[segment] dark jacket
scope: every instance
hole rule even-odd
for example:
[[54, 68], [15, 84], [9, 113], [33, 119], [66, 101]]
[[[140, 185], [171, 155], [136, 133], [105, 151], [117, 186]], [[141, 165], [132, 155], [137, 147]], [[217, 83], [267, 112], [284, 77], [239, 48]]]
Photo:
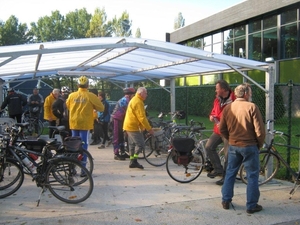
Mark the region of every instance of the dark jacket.
[[9, 115], [15, 115], [22, 114], [23, 112], [22, 108], [27, 104], [27, 100], [26, 97], [20, 94], [13, 92], [12, 92], [8, 94], [4, 100], [1, 106], [1, 110], [3, 110], [7, 105], [8, 107], [8, 111]]
[[65, 100], [66, 102], [67, 95], [66, 97], [62, 96], [61, 96], [56, 100], [55, 101], [52, 105], [52, 112], [55, 116], [61, 120], [64, 119], [64, 120], [68, 120], [68, 111], [66, 107]]

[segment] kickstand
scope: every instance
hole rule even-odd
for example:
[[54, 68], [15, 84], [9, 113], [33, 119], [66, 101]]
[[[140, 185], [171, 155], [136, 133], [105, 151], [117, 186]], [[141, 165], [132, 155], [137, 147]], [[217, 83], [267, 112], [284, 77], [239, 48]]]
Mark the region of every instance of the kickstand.
[[44, 188], [42, 188], [41, 193], [40, 191], [39, 197], [37, 201], [37, 208], [39, 205], [42, 194], [43, 193], [47, 190]]
[[297, 181], [295, 181], [293, 189], [290, 191], [290, 195], [289, 199], [291, 199], [293, 195], [299, 187], [300, 185]]

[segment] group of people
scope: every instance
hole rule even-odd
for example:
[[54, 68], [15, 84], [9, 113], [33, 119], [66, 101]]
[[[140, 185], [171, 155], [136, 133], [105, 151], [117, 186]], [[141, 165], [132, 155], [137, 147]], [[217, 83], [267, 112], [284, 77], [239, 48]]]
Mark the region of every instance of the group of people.
[[[100, 144], [100, 139], [97, 125], [101, 124], [104, 135], [102, 135], [102, 142], [99, 148], [104, 148], [106, 140], [113, 143], [114, 160], [124, 160], [130, 158], [129, 168], [136, 168], [143, 169], [142, 165], [137, 162], [138, 156], [145, 147], [143, 131], [147, 130], [152, 136], [154, 132], [148, 121], [144, 107], [144, 102], [147, 97], [147, 90], [143, 87], [139, 87], [136, 92], [134, 88], [125, 88], [123, 96], [117, 103], [110, 116], [109, 111], [109, 105], [103, 92], [98, 93], [98, 96], [88, 91], [89, 82], [87, 77], [81, 76], [78, 80], [78, 91], [71, 93], [68, 87], [64, 87], [60, 90], [55, 88], [50, 95], [44, 101], [37, 89], [33, 89], [33, 94], [26, 99], [12, 90], [8, 89], [8, 94], [1, 106], [1, 111], [8, 105], [9, 116], [21, 123], [22, 108], [28, 103], [32, 112], [39, 113], [44, 102], [44, 118], [53, 126], [60, 124], [69, 129], [72, 136], [80, 136], [83, 142], [83, 148], [88, 150], [88, 139], [90, 130], [94, 130], [94, 143]], [[222, 177], [216, 183], [222, 185], [222, 208], [229, 209], [232, 202], [234, 185], [237, 172], [243, 162], [247, 176], [247, 213], [254, 213], [262, 210], [262, 206], [258, 204], [260, 194], [258, 186], [259, 166], [259, 150], [263, 145], [266, 133], [262, 116], [260, 110], [252, 101], [252, 88], [247, 82], [237, 86], [233, 92], [226, 80], [219, 80], [216, 84], [216, 97], [209, 118], [214, 124], [213, 132], [206, 144], [207, 153], [214, 169], [206, 175], [211, 178]], [[224, 143], [225, 162], [222, 166], [217, 150], [217, 145]], [[112, 122], [113, 132], [113, 141], [107, 136], [108, 122]], [[49, 137], [53, 136], [53, 131], [49, 130]], [[124, 151], [127, 146], [129, 150], [129, 155]]]

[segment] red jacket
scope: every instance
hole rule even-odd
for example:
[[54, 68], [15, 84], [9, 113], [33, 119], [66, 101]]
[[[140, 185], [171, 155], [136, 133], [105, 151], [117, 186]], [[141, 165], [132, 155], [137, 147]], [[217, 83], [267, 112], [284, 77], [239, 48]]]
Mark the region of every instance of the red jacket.
[[[213, 104], [213, 108], [210, 114], [210, 116], [214, 116], [219, 122], [221, 120], [222, 112], [225, 107], [226, 106], [234, 101], [236, 98], [233, 91], [230, 91], [230, 95], [228, 99], [223, 99], [220, 97], [216, 97]], [[217, 123], [214, 124], [214, 128], [213, 130], [215, 133], [220, 135], [220, 133], [219, 129], [217, 125]]]

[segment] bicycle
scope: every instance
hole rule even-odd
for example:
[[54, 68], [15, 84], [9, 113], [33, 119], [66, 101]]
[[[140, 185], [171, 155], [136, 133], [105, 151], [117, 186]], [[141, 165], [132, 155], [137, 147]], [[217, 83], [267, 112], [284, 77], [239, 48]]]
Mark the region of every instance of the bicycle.
[[22, 115], [22, 123], [24, 123], [28, 122], [30, 124], [25, 128], [24, 128], [23, 132], [24, 138], [28, 137], [29, 136], [39, 137], [43, 132], [44, 128], [44, 126], [43, 122], [39, 119], [38, 115], [36, 116], [31, 116], [29, 111], [27, 109]]
[[[281, 164], [282, 163], [291, 174], [294, 181], [294, 185], [292, 189], [289, 194], [291, 200], [292, 196], [300, 186], [300, 171], [295, 172], [276, 149], [274, 145], [282, 146], [287, 147], [294, 149], [300, 150], [300, 147], [298, 147], [286, 144], [279, 143], [275, 143], [274, 140], [275, 135], [287, 135], [282, 132], [274, 130], [270, 130], [270, 123], [274, 122], [274, 120], [267, 120], [267, 130], [271, 137], [270, 144], [266, 144], [266, 148], [260, 150], [259, 155], [260, 166], [259, 175], [259, 185], [265, 184], [272, 180], [275, 176], [279, 169]], [[240, 176], [242, 181], [247, 185], [247, 176], [243, 164], [240, 170]]]
[[[16, 192], [23, 184], [25, 172], [32, 177], [32, 181], [36, 182], [37, 187], [41, 187], [41, 191], [36, 205], [39, 206], [41, 196], [47, 189], [58, 199], [67, 203], [74, 204], [85, 201], [92, 193], [94, 185], [92, 177], [88, 171], [78, 160], [68, 157], [60, 155], [56, 157], [52, 155], [51, 150], [47, 147], [56, 140], [44, 141], [46, 140], [41, 139], [45, 144], [41, 152], [30, 150], [17, 146], [17, 140], [24, 127], [28, 126], [28, 123], [17, 123], [17, 127], [13, 127], [6, 130], [8, 134], [0, 137], [0, 145], [0, 198], [4, 198], [9, 196]], [[35, 154], [39, 156], [40, 162], [38, 163], [30, 158], [28, 154]], [[79, 169], [87, 175], [82, 177], [77, 174]]]

